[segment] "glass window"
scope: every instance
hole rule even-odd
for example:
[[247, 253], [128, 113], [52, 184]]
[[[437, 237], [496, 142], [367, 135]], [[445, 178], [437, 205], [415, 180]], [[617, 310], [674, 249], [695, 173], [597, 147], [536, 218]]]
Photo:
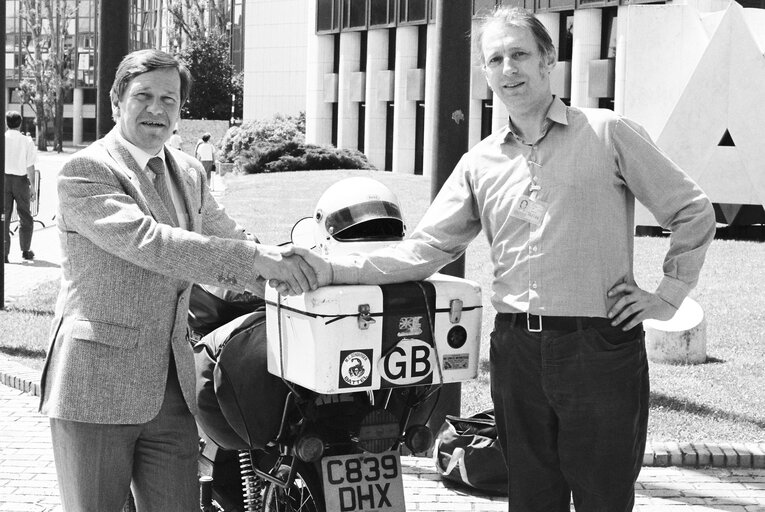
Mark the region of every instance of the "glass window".
[[427, 21], [427, 0], [399, 0], [399, 22], [404, 23], [410, 23], [423, 22]]
[[487, 15], [491, 13], [494, 9], [496, 4], [496, 0], [473, 0], [473, 15], [476, 17], [482, 17]]
[[12, 34], [16, 32], [16, 28], [15, 24], [16, 18], [14, 17], [6, 17], [6, 34]]
[[339, 29], [339, 0], [317, 0], [317, 31], [322, 32], [335, 31]]
[[559, 61], [571, 61], [572, 57], [573, 43], [574, 17], [573, 13], [562, 13], [560, 17], [559, 51], [559, 55], [558, 57]]
[[395, 22], [395, 0], [370, 0], [370, 26], [388, 26]]
[[366, 28], [366, 12], [367, 4], [366, 0], [344, 0], [343, 21], [343, 28]]
[[413, 21], [420, 21], [426, 19], [426, 0], [408, 0], [408, 20]]
[[12, 103], [21, 103], [21, 96], [20, 92], [17, 88], [13, 87], [14, 88], [8, 88], [9, 94], [9, 102]]
[[616, 54], [617, 20], [617, 7], [608, 7], [603, 9], [602, 10], [602, 29], [601, 52], [601, 59], [610, 59], [615, 58]]

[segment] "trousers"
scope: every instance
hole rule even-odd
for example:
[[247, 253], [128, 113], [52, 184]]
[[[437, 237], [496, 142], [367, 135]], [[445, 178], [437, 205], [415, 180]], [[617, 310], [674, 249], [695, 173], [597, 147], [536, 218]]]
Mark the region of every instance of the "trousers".
[[572, 329], [531, 332], [510, 314], [497, 314], [490, 342], [491, 393], [494, 404], [500, 444], [508, 467], [509, 507], [510, 512], [568, 512], [572, 496], [576, 512], [624, 512], [632, 510], [634, 505], [634, 485], [640, 471], [646, 443], [649, 393], [648, 367], [642, 324], [626, 332], [619, 327], [611, 327], [607, 319], [582, 323]]
[[14, 202], [15, 202], [19, 220], [19, 240], [21, 251], [30, 251], [34, 225], [34, 220], [31, 213], [30, 204], [31, 200], [30, 193], [30, 183], [27, 175], [20, 176], [8, 174], [5, 177], [4, 209], [5, 221], [4, 229], [5, 251], [5, 256], [9, 255], [11, 238], [10, 233], [10, 223]]
[[149, 423], [130, 425], [95, 424], [50, 418], [55, 465], [63, 507], [66, 512], [121, 512], [131, 487], [138, 512], [189, 512], [199, 510], [199, 490], [197, 472], [199, 437], [195, 421], [183, 398], [174, 365], [171, 361], [164, 400], [159, 413]]

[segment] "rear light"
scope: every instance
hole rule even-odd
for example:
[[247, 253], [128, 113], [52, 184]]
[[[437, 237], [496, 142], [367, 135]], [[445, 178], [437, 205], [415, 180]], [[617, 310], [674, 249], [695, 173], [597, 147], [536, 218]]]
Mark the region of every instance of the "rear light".
[[460, 348], [466, 343], [467, 337], [467, 333], [465, 328], [459, 325], [453, 327], [448, 331], [447, 336], [447, 342], [450, 347], [456, 349]]
[[425, 453], [433, 446], [434, 436], [430, 428], [424, 425], [415, 425], [408, 428], [405, 434], [405, 444], [413, 454]]
[[312, 434], [299, 437], [294, 446], [294, 452], [299, 459], [305, 462], [311, 462], [319, 460], [323, 455], [325, 446], [323, 440], [317, 436]]
[[380, 453], [389, 450], [398, 442], [400, 435], [400, 430], [398, 418], [389, 411], [385, 409], [375, 409], [368, 412], [363, 419], [360, 425], [358, 437], [359, 444], [362, 449], [374, 453]]

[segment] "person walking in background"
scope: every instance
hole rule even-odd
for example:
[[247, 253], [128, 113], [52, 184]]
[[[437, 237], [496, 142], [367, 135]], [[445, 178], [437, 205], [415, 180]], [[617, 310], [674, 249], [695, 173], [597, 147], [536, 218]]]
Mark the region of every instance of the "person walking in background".
[[[411, 236], [394, 247], [372, 253], [333, 257], [330, 262], [306, 249], [292, 249], [315, 267], [320, 285], [350, 283], [374, 284], [423, 279], [463, 254], [470, 242], [483, 230], [489, 239], [493, 268], [492, 302], [498, 312], [490, 339], [491, 392], [497, 420], [498, 438], [508, 465], [509, 511], [568, 512], [572, 496], [577, 512], [624, 512], [634, 509], [634, 486], [642, 464], [647, 434], [649, 378], [642, 322], [647, 319], [669, 320], [696, 283], [716, 227], [713, 207], [701, 189], [654, 144], [642, 126], [609, 110], [568, 107], [551, 92], [550, 73], [557, 61], [556, 50], [545, 27], [533, 14], [522, 9], [504, 7], [485, 19], [475, 37], [487, 82], [509, 111], [509, 123], [466, 152]], [[633, 276], [634, 200], [638, 198], [671, 234], [663, 265], [664, 275], [655, 292], [641, 289]]]
[[214, 145], [209, 142], [211, 137], [211, 133], [204, 133], [202, 136], [201, 141], [196, 148], [195, 156], [202, 164], [206, 173], [208, 183], [210, 183], [212, 178], [212, 172], [214, 169], [215, 157], [216, 153]]
[[31, 248], [34, 226], [34, 221], [31, 211], [31, 202], [36, 201], [37, 193], [35, 179], [37, 155], [37, 151], [33, 141], [20, 131], [22, 120], [21, 114], [17, 111], [7, 111], [6, 116], [5, 150], [4, 213], [4, 262], [9, 264], [9, 257], [11, 240], [10, 231], [10, 224], [14, 201], [19, 220], [19, 243], [22, 254], [22, 259], [26, 261], [33, 261], [35, 256]]
[[183, 139], [179, 133], [177, 128], [173, 130], [173, 133], [167, 143], [167, 145], [178, 150], [182, 150]]
[[187, 68], [167, 53], [156, 50], [140, 50], [127, 55], [119, 65], [110, 94], [116, 126], [107, 135], [76, 154], [59, 170], [57, 223], [63, 256], [61, 282], [41, 384], [40, 411], [49, 416], [60, 495], [65, 511], [119, 512], [131, 488], [139, 511], [186, 512], [200, 508], [197, 475], [198, 431], [192, 414], [196, 412], [195, 367], [187, 323], [191, 283], [208, 284], [262, 295], [265, 278], [285, 279], [294, 285], [290, 293], [300, 293], [316, 287], [316, 276], [300, 257], [286, 256], [283, 248], [260, 244], [218, 206], [205, 183], [200, 162], [166, 144], [191, 87], [191, 76]]

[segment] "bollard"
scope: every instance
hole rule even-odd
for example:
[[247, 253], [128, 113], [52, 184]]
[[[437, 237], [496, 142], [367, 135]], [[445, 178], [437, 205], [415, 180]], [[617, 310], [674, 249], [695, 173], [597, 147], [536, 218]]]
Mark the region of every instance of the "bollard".
[[672, 318], [666, 321], [652, 320], [646, 320], [644, 324], [647, 356], [650, 362], [672, 364], [698, 364], [706, 362], [706, 322], [702, 308], [692, 299], [686, 298]]

